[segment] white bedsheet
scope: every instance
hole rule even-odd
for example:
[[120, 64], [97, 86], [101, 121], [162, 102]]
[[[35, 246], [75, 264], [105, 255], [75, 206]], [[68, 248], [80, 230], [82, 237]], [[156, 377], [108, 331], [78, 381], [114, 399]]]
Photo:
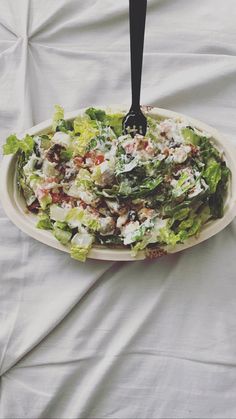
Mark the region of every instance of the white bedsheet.
[[[236, 222], [215, 237], [190, 250], [152, 262], [116, 263], [89, 261], [84, 264], [71, 260], [67, 255], [38, 243], [19, 231], [0, 209], [0, 359], [1, 373], [0, 418], [111, 418], [115, 419], [156, 418], [236, 418]], [[62, 103], [67, 111], [90, 105], [130, 102], [128, 11], [128, 0], [0, 0], [0, 138], [2, 144], [6, 135], [23, 130], [51, 116], [54, 103]], [[236, 111], [236, 0], [149, 0], [143, 73], [142, 102], [183, 112], [215, 126], [230, 136], [235, 143]]]

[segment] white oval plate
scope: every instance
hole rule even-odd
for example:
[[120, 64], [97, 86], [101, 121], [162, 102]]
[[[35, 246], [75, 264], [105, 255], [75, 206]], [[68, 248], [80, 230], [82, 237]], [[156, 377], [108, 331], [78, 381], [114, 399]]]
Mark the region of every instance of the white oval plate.
[[[196, 245], [205, 240], [211, 237], [222, 230], [232, 221], [236, 214], [236, 152], [233, 146], [217, 131], [213, 128], [199, 121], [175, 112], [163, 109], [147, 107], [149, 115], [158, 118], [171, 118], [185, 121], [189, 124], [212, 135], [216, 147], [224, 153], [224, 157], [232, 174], [228, 190], [228, 195], [226, 200], [224, 217], [220, 219], [208, 222], [202, 229], [201, 234], [197, 237], [191, 237], [182, 244], [175, 245], [175, 248], [164, 248], [169, 253], [175, 253]], [[35, 239], [47, 245], [65, 252], [69, 252], [68, 248], [60, 244], [49, 231], [40, 230], [35, 227], [37, 217], [26, 210], [24, 199], [17, 187], [16, 182], [16, 156], [5, 156], [1, 164], [0, 173], [0, 196], [3, 208], [10, 220], [24, 232]], [[117, 249], [111, 249], [101, 246], [91, 248], [88, 257], [94, 259], [118, 261], [127, 261], [142, 260], [146, 258], [145, 253], [141, 251], [136, 258], [132, 257], [129, 250]], [[28, 134], [33, 135], [50, 132], [52, 120], [47, 120], [35, 126], [27, 131]], [[128, 107], [113, 106], [109, 107], [100, 106], [98, 107], [111, 112], [126, 112]], [[74, 119], [78, 114], [83, 114], [86, 108], [65, 114], [65, 119]], [[25, 133], [23, 133], [20, 138], [24, 137]]]

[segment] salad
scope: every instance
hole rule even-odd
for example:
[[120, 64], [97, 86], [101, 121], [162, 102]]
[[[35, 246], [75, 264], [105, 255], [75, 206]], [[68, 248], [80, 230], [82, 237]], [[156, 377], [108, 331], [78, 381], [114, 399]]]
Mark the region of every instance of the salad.
[[209, 221], [224, 216], [224, 205], [230, 173], [221, 153], [216, 149], [210, 136], [180, 119], [155, 119], [147, 114], [148, 128], [145, 137], [131, 132], [124, 136], [122, 132], [123, 113], [112, 114], [100, 109], [88, 108], [83, 115], [77, 117], [73, 120], [65, 120], [63, 107], [56, 105], [51, 131], [46, 134], [32, 136], [27, 135], [20, 141], [16, 135], [10, 135], [3, 146], [4, 154], [17, 153], [17, 177], [19, 187], [23, 193], [28, 210], [38, 215], [37, 228], [48, 230], [65, 246], [69, 246], [71, 257], [84, 262], [92, 246], [118, 247], [122, 249], [130, 249], [134, 258], [139, 251], [145, 251], [147, 256], [163, 254], [170, 247], [183, 242], [190, 237], [198, 235], [203, 225]]

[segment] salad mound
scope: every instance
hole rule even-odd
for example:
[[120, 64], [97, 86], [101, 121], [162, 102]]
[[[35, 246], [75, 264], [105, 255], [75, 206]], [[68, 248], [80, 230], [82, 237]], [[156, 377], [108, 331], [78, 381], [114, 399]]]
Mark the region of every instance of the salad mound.
[[222, 217], [230, 172], [221, 154], [215, 147], [210, 136], [178, 119], [157, 119], [147, 116], [148, 128], [145, 137], [131, 132], [124, 136], [122, 132], [122, 124], [123, 114], [110, 114], [100, 109], [90, 108], [72, 121], [64, 119], [64, 109], [56, 104], [51, 131], [46, 134], [31, 136], [27, 135], [21, 141], [14, 134], [8, 137], [4, 146], [4, 154], [18, 153], [17, 173], [18, 184], [23, 193], [28, 210], [38, 215], [37, 228], [48, 230], [64, 245], [69, 247], [72, 258], [85, 261], [91, 247], [97, 245], [130, 249], [134, 258], [139, 251], [144, 250], [147, 255], [160, 255], [173, 246], [199, 234], [203, 225], [210, 220]]

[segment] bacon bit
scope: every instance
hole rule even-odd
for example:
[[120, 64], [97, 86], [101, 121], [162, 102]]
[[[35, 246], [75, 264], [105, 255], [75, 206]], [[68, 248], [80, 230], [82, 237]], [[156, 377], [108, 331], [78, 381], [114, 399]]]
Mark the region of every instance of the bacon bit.
[[142, 138], [141, 138], [137, 146], [137, 150], [145, 150], [147, 148], [149, 144], [147, 140]]
[[28, 210], [33, 213], [37, 214], [40, 208], [40, 205], [38, 199], [36, 199], [31, 205], [27, 206]]
[[151, 260], [152, 259], [157, 259], [165, 255], [167, 255], [167, 252], [165, 250], [158, 247], [156, 248], [147, 248], [145, 252], [146, 254], [146, 258]]
[[99, 216], [100, 215], [98, 210], [94, 209], [96, 208], [91, 207], [90, 210], [90, 212], [94, 214], [95, 215]]
[[58, 183], [58, 178], [54, 177], [49, 177], [44, 180], [44, 184], [57, 183]]
[[86, 209], [88, 205], [83, 201], [81, 199], [80, 204], [84, 210], [85, 209]]
[[142, 208], [142, 209], [138, 211], [138, 216], [141, 221], [143, 221], [147, 219], [147, 218], [151, 218], [154, 214], [154, 210], [149, 208]]
[[61, 194], [59, 193], [51, 193], [52, 201], [53, 203], [57, 203], [61, 202]]
[[182, 164], [178, 164], [174, 167], [173, 172], [173, 174], [177, 174], [182, 168], [183, 170], [184, 165]]
[[165, 175], [164, 177], [164, 181], [168, 183], [170, 183], [172, 179], [173, 178], [169, 175]]
[[69, 203], [73, 201], [74, 199], [74, 197], [71, 197], [63, 193], [62, 192], [61, 197], [62, 201], [68, 202]]
[[191, 148], [191, 154], [194, 156], [198, 154], [199, 154], [199, 150], [198, 147], [192, 144], [189, 144], [189, 145]]
[[101, 155], [98, 155], [96, 156], [94, 161], [95, 165], [99, 165], [104, 162], [104, 157], [101, 153]]
[[81, 157], [74, 157], [73, 161], [76, 166], [79, 167], [83, 166], [84, 162], [84, 159]]
[[74, 200], [75, 202], [75, 198], [68, 195], [63, 192], [55, 193], [57, 192], [52, 192], [51, 195], [53, 204], [54, 203], [59, 203], [64, 202], [73, 203]]

